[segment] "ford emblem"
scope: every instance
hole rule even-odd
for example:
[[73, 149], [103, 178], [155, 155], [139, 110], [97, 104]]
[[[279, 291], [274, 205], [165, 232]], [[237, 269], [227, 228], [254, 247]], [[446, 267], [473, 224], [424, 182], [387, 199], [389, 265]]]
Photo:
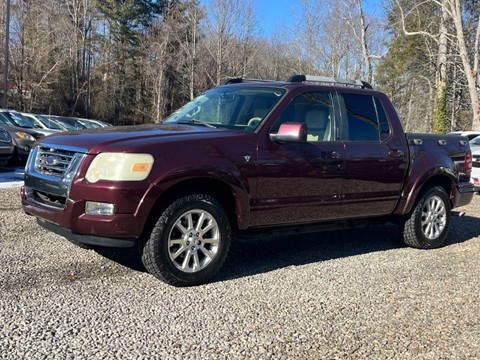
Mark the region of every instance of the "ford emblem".
[[52, 155], [49, 155], [47, 156], [45, 161], [47, 165], [57, 165], [58, 163], [58, 158], [56, 156]]

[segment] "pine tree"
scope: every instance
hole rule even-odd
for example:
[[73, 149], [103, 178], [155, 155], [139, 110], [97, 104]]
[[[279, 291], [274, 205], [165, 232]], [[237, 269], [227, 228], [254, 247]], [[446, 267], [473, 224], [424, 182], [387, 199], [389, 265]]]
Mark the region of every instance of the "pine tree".
[[169, 2], [168, 1], [142, 0], [96, 0], [94, 6], [100, 16], [106, 19], [107, 29], [105, 29], [104, 42], [105, 49], [110, 52], [111, 64], [106, 64], [105, 78], [108, 82], [104, 94], [107, 100], [113, 101], [113, 110], [115, 123], [125, 124], [125, 120], [133, 115], [135, 96], [137, 90], [139, 74], [138, 61], [141, 54], [140, 41], [145, 32], [152, 24], [156, 17], [160, 15]]

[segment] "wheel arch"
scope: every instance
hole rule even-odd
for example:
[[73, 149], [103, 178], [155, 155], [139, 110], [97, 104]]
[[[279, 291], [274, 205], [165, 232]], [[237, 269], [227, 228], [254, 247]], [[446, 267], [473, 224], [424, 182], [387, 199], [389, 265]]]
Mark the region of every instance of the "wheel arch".
[[439, 186], [443, 188], [447, 194], [450, 200], [450, 204], [453, 209], [454, 202], [452, 198], [453, 190], [455, 183], [449, 174], [443, 173], [438, 173], [425, 180], [423, 183], [412, 186], [412, 187], [408, 195], [403, 198], [397, 209], [397, 214], [406, 214], [410, 213], [421, 197], [424, 193], [428, 189], [434, 186]]
[[207, 194], [214, 197], [224, 208], [233, 229], [245, 228], [248, 224], [249, 212], [249, 196], [241, 189], [223, 181], [215, 178], [201, 177], [197, 177], [180, 181], [163, 190], [155, 201], [148, 215], [145, 230], [148, 231], [148, 227], [154, 223], [159, 215], [172, 202], [179, 197], [190, 194], [197, 193]]

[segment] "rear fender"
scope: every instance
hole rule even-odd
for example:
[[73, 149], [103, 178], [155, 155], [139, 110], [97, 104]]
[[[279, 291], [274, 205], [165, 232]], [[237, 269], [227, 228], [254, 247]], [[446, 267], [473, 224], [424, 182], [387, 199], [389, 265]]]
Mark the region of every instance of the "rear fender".
[[[420, 176], [416, 177], [409, 176], [400, 200], [394, 213], [398, 215], [408, 214], [414, 206], [419, 195], [422, 189], [435, 184], [443, 187], [451, 199], [456, 180], [455, 174], [449, 169], [438, 167], [433, 167], [428, 169]], [[410, 181], [411, 179], [415, 179], [414, 181]]]

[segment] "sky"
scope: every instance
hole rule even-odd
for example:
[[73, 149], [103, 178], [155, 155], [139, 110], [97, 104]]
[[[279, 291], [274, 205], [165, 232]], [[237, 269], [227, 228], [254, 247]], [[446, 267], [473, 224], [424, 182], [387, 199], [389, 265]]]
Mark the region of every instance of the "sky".
[[[264, 36], [269, 37], [276, 32], [276, 29], [281, 28], [282, 24], [287, 24], [291, 25], [292, 18], [295, 7], [298, 7], [302, 0], [255, 0], [254, 3], [257, 10], [257, 18], [262, 22], [260, 26]], [[382, 15], [382, 0], [363, 0], [362, 5], [365, 13], [369, 14]], [[208, 14], [208, 6], [211, 0], [200, 0], [201, 4], [205, 6]], [[329, 0], [332, 1], [342, 1], [340, 0]]]

